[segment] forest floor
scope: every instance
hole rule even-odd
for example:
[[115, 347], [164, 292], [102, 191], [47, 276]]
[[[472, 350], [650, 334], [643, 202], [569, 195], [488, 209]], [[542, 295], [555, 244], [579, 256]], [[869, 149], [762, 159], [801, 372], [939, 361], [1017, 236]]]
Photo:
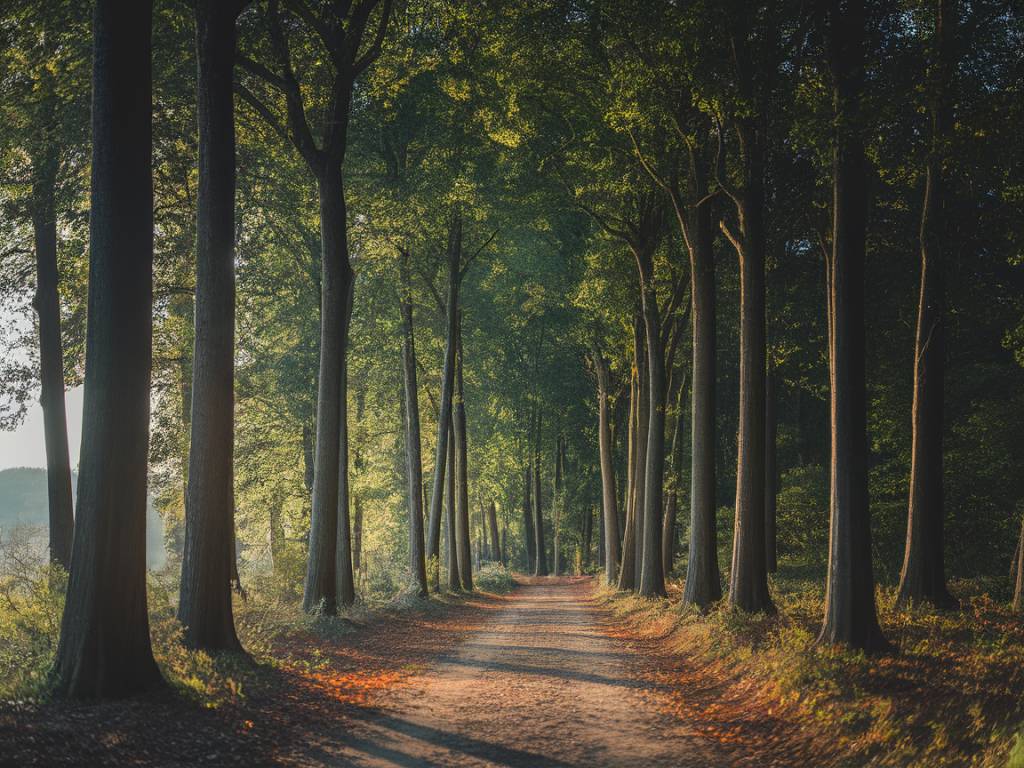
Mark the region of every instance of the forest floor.
[[[802, 624], [815, 621], [817, 600], [787, 597], [783, 580], [775, 584], [783, 609], [774, 617], [736, 617], [724, 607], [704, 617], [680, 612], [677, 599], [647, 601], [598, 588], [594, 578], [519, 578], [509, 594], [440, 595], [428, 601], [407, 598], [384, 607], [357, 609], [341, 618], [304, 620], [268, 634], [256, 665], [186, 653], [157, 620], [154, 635], [158, 659], [174, 683], [162, 691], [121, 702], [70, 705], [38, 699], [0, 702], [0, 766], [222, 766], [580, 766], [740, 766], [1005, 766], [1020, 710], [1021, 651], [1016, 635], [986, 601], [948, 619], [925, 613], [904, 620], [900, 656], [871, 660], [819, 649]], [[249, 608], [240, 621], [250, 649], [259, 642]]]
[[[806, 740], [762, 711], [741, 711], [720, 705], [722, 692], [716, 682], [686, 674], [686, 664], [672, 659], [674, 675], [665, 676], [667, 658], [650, 637], [633, 630], [596, 596], [591, 578], [520, 579], [507, 596], [482, 593], [376, 611], [329, 635], [306, 630], [278, 637], [273, 655], [288, 661], [251, 667], [228, 661], [208, 673], [228, 679], [234, 695], [223, 701], [198, 701], [175, 688], [121, 702], [73, 705], [50, 702], [0, 703], [0, 766], [91, 765], [188, 766], [196, 765], [515, 766], [729, 766], [807, 765]], [[689, 704], [684, 712], [676, 706], [682, 695]], [[742, 740], [731, 738], [737, 727], [744, 731]]]

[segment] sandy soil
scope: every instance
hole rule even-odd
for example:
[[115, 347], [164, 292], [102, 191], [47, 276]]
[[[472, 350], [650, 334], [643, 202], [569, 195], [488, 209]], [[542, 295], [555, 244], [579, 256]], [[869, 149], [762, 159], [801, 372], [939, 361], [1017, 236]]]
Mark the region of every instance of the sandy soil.
[[713, 743], [699, 736], [686, 724], [663, 714], [644, 693], [649, 687], [631, 651], [600, 629], [607, 616], [589, 600], [590, 581], [562, 579], [524, 582], [507, 600], [504, 609], [360, 720], [343, 738], [344, 745], [310, 756], [313, 760], [344, 766], [604, 766], [713, 766], [729, 764]]

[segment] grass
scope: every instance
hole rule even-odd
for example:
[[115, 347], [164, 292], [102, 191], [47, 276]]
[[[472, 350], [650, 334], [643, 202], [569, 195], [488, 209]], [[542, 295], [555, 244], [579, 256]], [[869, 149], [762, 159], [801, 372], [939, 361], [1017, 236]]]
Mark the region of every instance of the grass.
[[[234, 654], [212, 655], [187, 649], [181, 644], [182, 628], [176, 617], [178, 570], [173, 564], [162, 570], [148, 573], [148, 599], [153, 655], [173, 689], [200, 707], [213, 708], [240, 701], [266, 670], [290, 666], [312, 674], [321, 671], [330, 663], [323, 649], [373, 620], [407, 612], [442, 617], [450, 604], [463, 598], [457, 594], [439, 593], [425, 600], [406, 590], [388, 593], [365, 589], [357, 603], [334, 616], [310, 615], [302, 611], [295, 585], [301, 583], [301, 572], [243, 574], [246, 596], [235, 595], [233, 608], [238, 636], [249, 656]], [[26, 537], [6, 538], [0, 544], [0, 706], [27, 706], [47, 700], [49, 675], [56, 652], [68, 576], [60, 568], [48, 565]], [[475, 576], [477, 591], [507, 593], [513, 586], [511, 573], [499, 565], [487, 565]]]
[[678, 607], [679, 583], [672, 584], [672, 601], [647, 601], [605, 590], [598, 594], [635, 633], [660, 639], [674, 653], [690, 658], [730, 684], [755, 691], [745, 705], [794, 717], [804, 734], [828, 734], [829, 762], [822, 755], [820, 765], [1003, 768], [1024, 765], [1024, 736], [1020, 736], [1024, 713], [1024, 626], [1003, 601], [992, 599], [993, 585], [980, 580], [954, 582], [951, 586], [963, 606], [958, 612], [941, 612], [925, 608], [897, 611], [893, 589], [879, 588], [877, 599], [882, 629], [899, 650], [893, 655], [873, 658], [815, 642], [823, 611], [823, 575], [812, 567], [784, 564], [770, 581], [778, 613], [773, 616], [743, 614], [723, 602], [705, 614]]

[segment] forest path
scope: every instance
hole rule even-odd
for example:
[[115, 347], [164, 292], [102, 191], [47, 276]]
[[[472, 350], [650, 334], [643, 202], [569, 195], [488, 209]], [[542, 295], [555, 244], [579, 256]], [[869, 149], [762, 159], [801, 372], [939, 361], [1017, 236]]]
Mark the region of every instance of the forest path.
[[643, 691], [647, 685], [637, 668], [633, 652], [600, 630], [608, 615], [589, 598], [589, 579], [531, 579], [519, 584], [504, 610], [410, 682], [410, 686], [394, 696], [343, 736], [344, 745], [328, 759], [329, 764], [348, 766], [561, 766], [587, 768], [602, 766], [709, 766], [729, 764], [688, 725], [660, 712]]

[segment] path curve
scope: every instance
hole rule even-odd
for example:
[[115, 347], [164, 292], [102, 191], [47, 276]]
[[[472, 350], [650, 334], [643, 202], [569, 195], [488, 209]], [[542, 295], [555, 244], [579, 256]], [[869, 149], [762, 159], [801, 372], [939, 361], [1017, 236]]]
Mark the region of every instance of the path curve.
[[663, 766], [705, 768], [727, 764], [711, 745], [683, 723], [661, 713], [643, 693], [645, 684], [636, 668], [633, 652], [601, 631], [602, 610], [589, 599], [589, 582], [569, 579], [549, 579], [520, 584], [508, 600], [508, 607], [427, 670], [343, 736], [345, 745], [328, 760], [332, 765], [410, 768], [414, 766], [497, 766], [597, 768], [601, 766]]

